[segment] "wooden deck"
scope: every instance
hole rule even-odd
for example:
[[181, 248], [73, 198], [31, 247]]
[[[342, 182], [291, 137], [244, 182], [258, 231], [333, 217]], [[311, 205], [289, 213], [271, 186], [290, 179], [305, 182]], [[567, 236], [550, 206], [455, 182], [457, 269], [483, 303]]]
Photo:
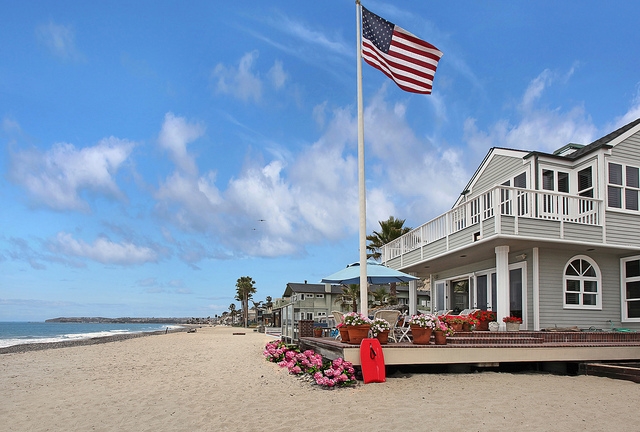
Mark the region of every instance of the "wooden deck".
[[[481, 365], [494, 365], [511, 362], [580, 362], [627, 361], [640, 361], [640, 333], [606, 332], [538, 332], [521, 331], [517, 332], [461, 332], [449, 338], [447, 345], [434, 345], [433, 338], [429, 345], [416, 345], [408, 342], [383, 344], [385, 365], [467, 364]], [[329, 338], [302, 337], [299, 342], [302, 349], [311, 349], [330, 359], [341, 357], [355, 365], [360, 365], [360, 350], [359, 345], [345, 343]]]

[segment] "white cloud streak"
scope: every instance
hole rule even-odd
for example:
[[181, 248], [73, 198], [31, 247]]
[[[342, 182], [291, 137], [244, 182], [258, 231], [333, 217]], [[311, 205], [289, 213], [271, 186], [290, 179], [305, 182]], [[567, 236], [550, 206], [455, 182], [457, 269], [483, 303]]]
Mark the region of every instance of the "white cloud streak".
[[68, 210], [89, 211], [89, 206], [86, 200], [81, 197], [83, 190], [118, 199], [125, 199], [115, 180], [116, 173], [129, 156], [135, 145], [133, 142], [110, 137], [102, 140], [95, 146], [78, 149], [72, 144], [64, 143], [55, 144], [50, 150], [43, 152], [33, 149], [11, 153], [9, 175], [11, 180], [25, 189], [35, 205], [43, 205], [55, 210]]
[[75, 239], [70, 233], [60, 232], [50, 243], [50, 250], [67, 255], [89, 259], [105, 264], [130, 265], [142, 264], [148, 262], [157, 262], [159, 258], [157, 252], [150, 248], [145, 246], [141, 246], [128, 242], [117, 243], [103, 237], [98, 238], [91, 244]]
[[77, 61], [82, 60], [83, 57], [76, 47], [75, 37], [75, 33], [72, 27], [57, 24], [52, 21], [47, 24], [41, 25], [36, 28], [36, 36], [38, 41], [49, 50], [52, 55], [62, 60]]

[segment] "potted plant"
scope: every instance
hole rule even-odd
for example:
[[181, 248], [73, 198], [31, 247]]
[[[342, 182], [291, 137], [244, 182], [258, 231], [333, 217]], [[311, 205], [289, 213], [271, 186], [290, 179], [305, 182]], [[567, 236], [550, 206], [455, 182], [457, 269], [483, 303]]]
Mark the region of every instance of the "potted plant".
[[473, 314], [474, 318], [478, 319], [478, 323], [476, 326], [476, 330], [488, 331], [488, 322], [496, 321], [497, 317], [496, 313], [492, 311], [484, 311], [480, 310]]
[[439, 317], [440, 320], [445, 322], [447, 325], [455, 331], [462, 331], [462, 327], [464, 322], [464, 317], [457, 315], [447, 315]]
[[314, 331], [314, 337], [318, 338], [322, 337], [323, 333], [323, 328], [319, 326], [314, 326], [313, 333]]
[[361, 341], [368, 336], [371, 324], [371, 320], [362, 314], [357, 312], [350, 312], [344, 315], [344, 323], [349, 333], [349, 344], [360, 344]]
[[380, 318], [375, 318], [371, 323], [371, 331], [372, 337], [378, 338], [381, 344], [387, 344], [389, 335], [390, 327], [389, 322], [384, 319]]
[[432, 332], [438, 321], [437, 317], [432, 314], [420, 314], [412, 316], [409, 322], [414, 344], [429, 344]]
[[472, 315], [468, 315], [463, 317], [464, 321], [462, 327], [462, 331], [471, 331], [473, 330], [475, 326], [477, 326], [479, 321]]
[[349, 338], [348, 329], [345, 324], [342, 322], [337, 324], [336, 328], [338, 329], [340, 336], [342, 342], [347, 343], [349, 342]]
[[446, 345], [447, 341], [447, 336], [451, 336], [456, 332], [449, 326], [448, 326], [446, 322], [439, 320], [436, 325], [434, 329], [434, 339], [436, 345]]
[[508, 316], [503, 318], [503, 322], [506, 323], [506, 330], [509, 331], [519, 331], [519, 328], [522, 323], [522, 319], [520, 317], [512, 316]]

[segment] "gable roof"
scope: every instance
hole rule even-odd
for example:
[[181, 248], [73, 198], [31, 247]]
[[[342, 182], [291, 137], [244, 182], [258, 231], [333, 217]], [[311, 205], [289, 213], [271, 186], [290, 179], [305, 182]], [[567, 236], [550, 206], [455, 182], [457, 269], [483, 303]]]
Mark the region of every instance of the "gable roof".
[[640, 118], [639, 118], [632, 122], [631, 122], [579, 149], [569, 154], [562, 156], [562, 155], [533, 151], [524, 158], [528, 158], [534, 155], [543, 155], [547, 157], [551, 157], [574, 161], [590, 153], [603, 148], [607, 149], [611, 148], [630, 135], [639, 131], [640, 129]]
[[[492, 147], [487, 154], [451, 208], [458, 206], [466, 194], [481, 175], [493, 157], [497, 155], [508, 155], [514, 157], [521, 157], [525, 160], [533, 156], [541, 156], [563, 160], [574, 161], [588, 154], [601, 149], [609, 149], [617, 144], [631, 135], [640, 131], [640, 118], [631, 122], [600, 138], [585, 146], [573, 143], [568, 144], [557, 151], [553, 153], [549, 153], [537, 151], [527, 151], [497, 147]], [[561, 150], [572, 148], [577, 150], [567, 154]]]

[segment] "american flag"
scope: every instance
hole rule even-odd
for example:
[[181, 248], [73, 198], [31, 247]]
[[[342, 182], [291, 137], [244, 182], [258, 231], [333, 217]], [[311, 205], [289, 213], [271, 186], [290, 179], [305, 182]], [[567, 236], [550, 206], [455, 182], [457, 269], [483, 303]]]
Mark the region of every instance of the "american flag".
[[383, 72], [405, 91], [424, 94], [430, 94], [437, 65], [443, 53], [429, 43], [420, 39], [398, 26], [376, 15], [362, 7], [362, 56], [367, 63]]

